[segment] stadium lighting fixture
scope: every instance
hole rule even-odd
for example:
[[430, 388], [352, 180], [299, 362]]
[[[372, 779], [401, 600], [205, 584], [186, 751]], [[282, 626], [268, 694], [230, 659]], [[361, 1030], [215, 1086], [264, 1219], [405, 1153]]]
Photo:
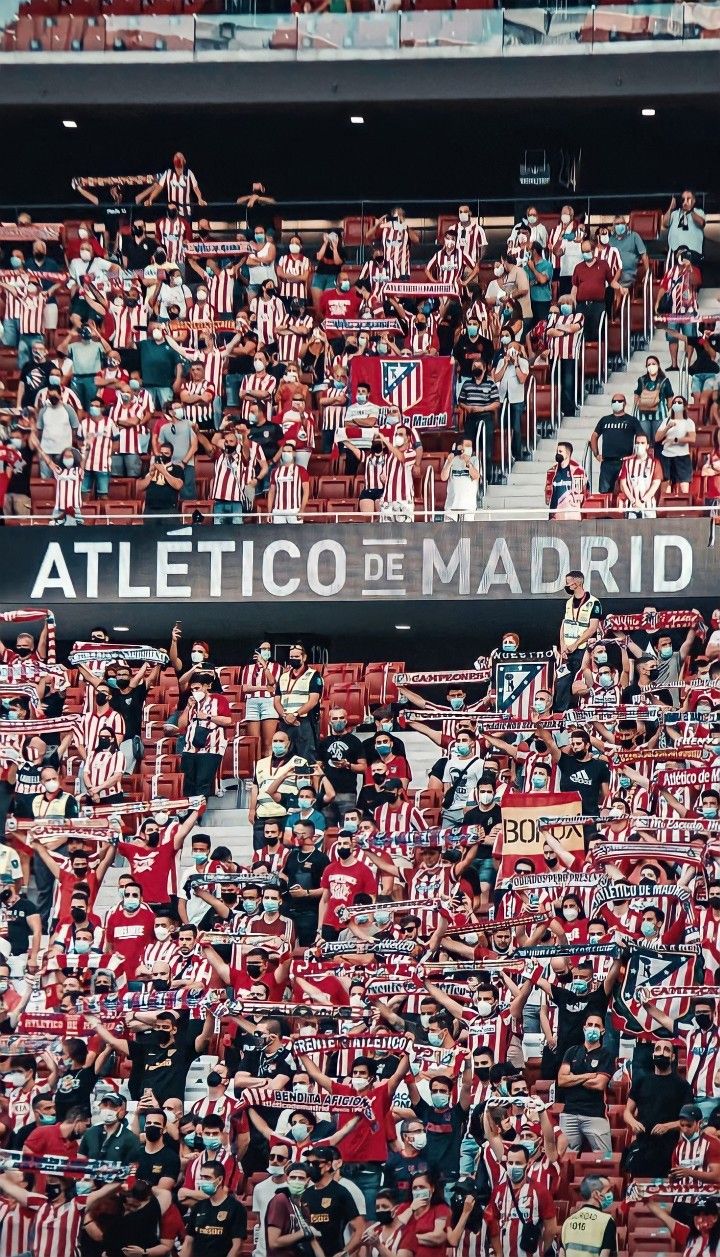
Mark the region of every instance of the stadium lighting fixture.
[[641, 110], [642, 117], [655, 117], [656, 113], [655, 109], [651, 107], [646, 107]]
[[129, 632], [129, 626], [123, 625], [113, 625], [112, 627], [114, 632]]
[[66, 129], [77, 129], [78, 125], [76, 121], [70, 119], [66, 119], [62, 121], [62, 126]]
[[363, 125], [365, 121], [364, 116], [360, 115], [351, 115], [350, 120], [351, 124], [356, 125]]
[[397, 631], [411, 631], [411, 624], [403, 624], [401, 623], [394, 626]]

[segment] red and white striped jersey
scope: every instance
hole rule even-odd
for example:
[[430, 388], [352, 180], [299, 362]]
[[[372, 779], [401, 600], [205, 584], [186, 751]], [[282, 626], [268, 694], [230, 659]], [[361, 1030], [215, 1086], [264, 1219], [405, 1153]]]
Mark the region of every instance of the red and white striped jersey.
[[385, 261], [376, 261], [372, 258], [364, 263], [359, 276], [359, 281], [363, 281], [376, 291], [391, 278], [389, 268]]
[[36, 1082], [27, 1091], [19, 1087], [11, 1088], [7, 1096], [7, 1113], [13, 1120], [17, 1129], [18, 1129], [32, 1121], [32, 1104], [35, 1098], [45, 1090], [40, 1083]]
[[185, 255], [185, 246], [191, 237], [190, 225], [185, 219], [179, 216], [174, 219], [164, 215], [155, 225], [156, 240], [165, 250], [168, 262], [179, 265], [183, 263]]
[[85, 1206], [85, 1198], [74, 1198], [57, 1208], [45, 1200], [35, 1214], [33, 1257], [75, 1257], [79, 1252], [79, 1242], [80, 1228]]
[[414, 485], [412, 472], [415, 464], [415, 450], [407, 450], [401, 459], [388, 456], [384, 475], [385, 481], [383, 496], [383, 503], [414, 502]]
[[603, 245], [598, 243], [596, 255], [599, 259], [606, 261], [607, 264], [614, 276], [622, 270], [622, 263], [619, 251], [615, 246], [611, 244]]
[[[567, 332], [561, 337], [552, 337], [548, 339], [550, 357], [553, 361], [557, 358], [565, 360], [574, 360], [578, 340], [582, 333], [582, 328], [575, 333]], [[559, 313], [549, 313], [547, 320], [547, 328], [563, 331], [575, 324], [579, 323], [584, 324], [584, 315], [580, 312], [574, 311], [569, 315], [563, 315]]]
[[125, 762], [123, 754], [118, 750], [100, 750], [89, 755], [85, 762], [83, 775], [88, 792], [97, 793], [101, 799], [122, 792], [122, 782], [108, 787], [107, 782], [119, 772], [125, 772]]
[[26, 297], [27, 275], [20, 275], [6, 280], [9, 290], [5, 288], [5, 318], [19, 320]]
[[707, 1170], [710, 1164], [720, 1164], [720, 1140], [701, 1132], [698, 1138], [692, 1143], [682, 1132], [672, 1154], [671, 1168], [686, 1171], [683, 1175], [673, 1181], [679, 1191], [697, 1189], [699, 1183], [693, 1176], [693, 1169]]
[[467, 224], [458, 221], [456, 225], [457, 243], [464, 256], [468, 265], [474, 268], [480, 261], [481, 248], [487, 248], [487, 238], [484, 229], [475, 219], [471, 219]]
[[581, 699], [580, 706], [601, 706], [606, 707], [610, 710], [614, 710], [621, 701], [622, 695], [622, 687], [618, 684], [606, 689], [597, 683], [591, 687], [588, 694]]
[[428, 269], [438, 282], [451, 283], [459, 290], [459, 283], [465, 267], [465, 254], [458, 244], [455, 248], [448, 250], [443, 246], [433, 255], [428, 264]]
[[301, 316], [285, 316], [284, 325], [291, 328], [291, 331], [277, 333], [278, 354], [280, 361], [297, 363], [304, 350], [304, 346], [312, 330], [313, 324], [312, 315], [308, 314]]
[[257, 331], [259, 343], [266, 345], [276, 342], [276, 328], [285, 322], [285, 308], [279, 296], [274, 295], [267, 299], [259, 294], [250, 301], [250, 310], [251, 322]]
[[44, 314], [47, 303], [47, 295], [41, 290], [33, 295], [26, 293], [20, 304], [19, 325], [20, 335], [35, 335], [43, 333], [43, 322]]
[[192, 1106], [191, 1112], [198, 1123], [208, 1116], [220, 1116], [223, 1120], [225, 1132], [229, 1132], [232, 1117], [241, 1107], [241, 1102], [227, 1095], [215, 1099], [206, 1097]]
[[625, 483], [635, 496], [644, 497], [655, 480], [662, 480], [662, 471], [658, 461], [653, 457], [642, 458], [635, 455], [631, 455], [623, 458], [618, 480]]
[[[61, 404], [72, 407], [78, 415], [83, 408], [83, 404], [77, 394], [70, 388], [65, 386], [61, 386]], [[39, 391], [36, 397], [35, 407], [38, 412], [44, 405], [48, 404], [47, 386]]]
[[707, 1097], [713, 1096], [715, 1090], [714, 1081], [720, 1067], [720, 1041], [718, 1037], [717, 1027], [713, 1026], [708, 1030], [693, 1028], [681, 1031], [685, 1043], [687, 1055], [687, 1078], [696, 1096]]
[[348, 386], [346, 382], [332, 377], [324, 381], [325, 397], [330, 402], [333, 396], [339, 399], [336, 404], [331, 403], [322, 407], [321, 414], [322, 430], [335, 432], [344, 422]]
[[90, 711], [82, 715], [79, 720], [74, 735], [76, 740], [83, 746], [89, 755], [96, 751], [98, 737], [103, 730], [111, 729], [118, 741], [123, 740], [125, 729], [125, 723], [121, 713], [109, 708], [104, 714]]
[[14, 1257], [18, 1254], [31, 1251], [30, 1237], [31, 1229], [35, 1216], [36, 1208], [45, 1203], [45, 1197], [39, 1194], [31, 1194], [32, 1205], [24, 1206], [12, 1201], [0, 1201], [0, 1257]]
[[119, 439], [120, 430], [110, 417], [102, 415], [95, 417], [89, 414], [81, 420], [81, 427], [87, 448], [87, 454], [85, 462], [86, 471], [109, 472], [114, 442]]
[[276, 378], [267, 371], [255, 372], [243, 378], [240, 385], [239, 396], [241, 407], [242, 418], [248, 421], [251, 407], [256, 399], [243, 397], [248, 391], [259, 392], [266, 396], [267, 400], [262, 403], [264, 414], [266, 419], [270, 418], [272, 413], [271, 400], [277, 386]]
[[[518, 759], [523, 768], [522, 789], [530, 792], [533, 772], [538, 763], [549, 764], [550, 758], [547, 752], [529, 751], [518, 754]], [[559, 771], [556, 765], [553, 765], [549, 780], [548, 790], [554, 792], [559, 790]]]
[[233, 311], [234, 273], [228, 268], [221, 268], [208, 279], [208, 291], [210, 305], [217, 316], [231, 316]]
[[[253, 697], [273, 697], [275, 693], [275, 686], [283, 670], [281, 665], [274, 661], [268, 661], [265, 669], [254, 663], [244, 666], [241, 673], [240, 682], [241, 686], [251, 688]], [[266, 679], [266, 668], [272, 679], [272, 685], [268, 686]]]
[[698, 306], [697, 301], [696, 272], [694, 267], [685, 267], [676, 263], [667, 270], [661, 286], [671, 297], [673, 315], [688, 315], [697, 313]]
[[368, 451], [362, 451], [361, 463], [364, 473], [365, 489], [370, 490], [382, 489], [385, 483], [386, 467], [389, 457], [386, 453], [374, 454]]
[[275, 488], [275, 496], [274, 509], [275, 513], [297, 515], [302, 508], [303, 487], [309, 480], [308, 473], [296, 464], [285, 465], [279, 464], [275, 469], [272, 475], [272, 483]]
[[281, 265], [286, 275], [278, 277], [280, 297], [286, 299], [304, 299], [307, 294], [308, 259], [302, 254], [296, 255], [289, 254], [283, 257]]
[[[215, 317], [215, 310], [208, 300], [200, 302], [196, 299], [189, 307], [187, 311], [187, 319], [192, 322], [212, 322]], [[191, 338], [194, 345], [197, 346], [197, 339], [198, 333], [197, 329], [191, 329]]]
[[[121, 455], [140, 453], [140, 438], [147, 435], [147, 428], [144, 421], [152, 411], [153, 407], [149, 394], [145, 390], [141, 390], [134, 398], [132, 402], [125, 404], [119, 397], [110, 410], [107, 417], [118, 427], [119, 435], [119, 441], [115, 452]], [[120, 426], [118, 422], [119, 418], [128, 419], [139, 419], [144, 422], [132, 427]]]
[[477, 323], [479, 330], [479, 335], [486, 339], [493, 340], [498, 330], [499, 324], [498, 318], [494, 308], [487, 305], [480, 299], [476, 299], [469, 308], [466, 315], [466, 323]]
[[220, 449], [217, 453], [210, 496], [213, 501], [222, 502], [240, 502], [246, 494], [248, 480], [256, 477], [259, 449], [255, 442], [251, 442], [248, 457], [244, 459], [237, 450], [230, 453]]
[[381, 247], [390, 278], [394, 279], [399, 276], [408, 274], [410, 270], [410, 244], [407, 225], [387, 222], [382, 225], [380, 231]]
[[81, 513], [82, 505], [81, 485], [83, 478], [83, 474], [79, 467], [68, 468], [62, 467], [56, 477], [55, 504], [55, 510], [64, 513], [70, 512]]
[[297, 450], [310, 450], [314, 449], [315, 433], [313, 420], [309, 412], [297, 412], [293, 410], [289, 410], [282, 415], [281, 423], [284, 439], [295, 441]]
[[147, 331], [148, 319], [148, 307], [142, 303], [132, 307], [113, 304], [110, 310], [112, 325], [108, 338], [112, 346], [117, 349], [126, 349], [134, 347]]
[[[216, 391], [213, 385], [208, 380], [204, 379], [200, 381], [185, 380], [182, 385], [183, 392], [194, 394], [199, 398], [197, 402], [183, 402], [185, 417], [194, 424], [206, 425], [212, 422], [213, 412], [213, 403]], [[213, 396], [210, 401], [202, 401], [202, 395], [208, 392], [212, 392]]]
[[226, 360], [222, 351], [218, 349], [210, 349], [202, 352], [202, 358], [204, 369], [204, 379], [213, 386], [216, 396], [221, 396], [223, 388], [223, 377], [226, 367]]
[[525, 1222], [536, 1223], [555, 1217], [555, 1206], [551, 1196], [546, 1190], [526, 1181], [511, 1189], [504, 1173], [500, 1186], [493, 1192], [488, 1209], [491, 1233], [499, 1237], [503, 1257], [517, 1257], [518, 1252], [525, 1251], [528, 1257], [534, 1257], [545, 1249], [541, 1246], [542, 1231], [536, 1248], [531, 1252], [522, 1249], [520, 1245], [521, 1231]]
[[414, 316], [410, 319], [409, 334], [409, 347], [412, 354], [425, 354], [431, 351], [440, 349], [436, 329], [436, 321], [434, 317], [428, 317], [426, 326], [418, 327]]
[[403, 833], [413, 830], [418, 832], [427, 829], [427, 822], [421, 810], [416, 807], [411, 801], [407, 800], [402, 802], [398, 809], [391, 808], [388, 802], [375, 809], [373, 815], [374, 822], [381, 833]]
[[185, 956], [179, 949], [170, 964], [171, 982], [179, 982], [186, 986], [202, 985], [206, 989], [211, 989], [219, 984], [210, 963], [203, 954], [198, 952]]
[[[188, 706], [189, 717], [185, 737], [185, 752], [190, 754], [201, 753], [212, 755], [222, 755], [227, 744], [228, 734], [226, 728], [209, 723], [208, 718], [215, 715], [230, 716], [231, 712], [226, 698], [221, 694], [209, 694], [198, 706], [194, 701]], [[193, 744], [196, 734], [201, 728], [207, 735], [207, 743], [201, 748], [196, 748]]]
[[239, 1164], [233, 1153], [223, 1147], [210, 1153], [206, 1152], [199, 1153], [186, 1165], [185, 1176], [182, 1185], [185, 1189], [198, 1190], [199, 1174], [202, 1167], [209, 1161], [220, 1161], [225, 1169], [225, 1177], [224, 1186], [233, 1193], [238, 1184], [241, 1172]]
[[173, 167], [167, 169], [158, 180], [159, 187], [165, 191], [168, 204], [177, 205], [180, 210], [187, 210], [191, 207], [193, 195], [200, 200], [198, 184], [194, 172], [186, 167], [181, 171]]

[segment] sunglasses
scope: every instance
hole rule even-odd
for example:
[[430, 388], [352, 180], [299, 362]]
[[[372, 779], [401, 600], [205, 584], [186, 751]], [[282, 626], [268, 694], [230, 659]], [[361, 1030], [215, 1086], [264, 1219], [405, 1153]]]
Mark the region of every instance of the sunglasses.
[[411, 926], [407, 926], [401, 927], [400, 932], [404, 934], [415, 932], [417, 927], [413, 925]]
[[287, 1156], [279, 1155], [270, 1155], [269, 1160], [269, 1164], [282, 1164], [289, 1159]]

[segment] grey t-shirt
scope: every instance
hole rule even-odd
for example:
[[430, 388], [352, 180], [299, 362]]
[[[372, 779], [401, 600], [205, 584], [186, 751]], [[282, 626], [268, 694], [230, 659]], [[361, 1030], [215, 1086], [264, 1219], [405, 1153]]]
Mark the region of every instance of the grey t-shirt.
[[[190, 447], [193, 428], [190, 421], [184, 418], [180, 420], [175, 420], [162, 425], [159, 435], [159, 441], [161, 445], [166, 443], [173, 446], [173, 462], [180, 462], [185, 458]], [[194, 457], [188, 461], [192, 465], [194, 461]]]

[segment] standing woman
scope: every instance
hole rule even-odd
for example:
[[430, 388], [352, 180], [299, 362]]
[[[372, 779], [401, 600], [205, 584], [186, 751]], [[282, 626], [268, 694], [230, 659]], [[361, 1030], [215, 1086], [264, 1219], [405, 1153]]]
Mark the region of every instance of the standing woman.
[[414, 489], [413, 472], [419, 465], [422, 452], [421, 445], [413, 449], [411, 429], [398, 423], [392, 430], [392, 440], [379, 431], [377, 437], [385, 448], [389, 457], [385, 468], [382, 474], [384, 485], [380, 511], [381, 520], [397, 522], [414, 522]]
[[367, 1257], [394, 1257], [402, 1251], [402, 1239], [405, 1228], [400, 1219], [401, 1209], [398, 1205], [398, 1193], [393, 1189], [381, 1188], [376, 1199], [375, 1222], [371, 1224], [363, 1234], [363, 1241]]
[[299, 300], [303, 302], [307, 299], [311, 265], [309, 259], [304, 255], [301, 237], [295, 233], [290, 239], [287, 254], [276, 262], [276, 274], [279, 281], [279, 295], [283, 301]]
[[400, 1214], [398, 1219], [404, 1226], [397, 1257], [448, 1257], [447, 1231], [451, 1216], [449, 1207], [445, 1204], [442, 1189], [430, 1172], [413, 1175], [411, 1186], [412, 1201]]
[[261, 747], [260, 755], [263, 759], [271, 754], [272, 737], [277, 727], [277, 714], [274, 707], [273, 698], [282, 669], [280, 664], [272, 660], [272, 647], [269, 641], [263, 640], [253, 654], [253, 662], [243, 667], [240, 680], [242, 694], [246, 700], [245, 715], [246, 730], [249, 736], [259, 738]]
[[[635, 401], [634, 413], [637, 418], [651, 445], [655, 445], [655, 434], [667, 416], [667, 409], [673, 394], [672, 383], [660, 366], [659, 359], [653, 355], [647, 355], [644, 374], [639, 377], [634, 391]], [[660, 450], [655, 450], [656, 456]]]
[[691, 452], [696, 440], [696, 431], [694, 422], [688, 415], [686, 401], [679, 395], [672, 399], [669, 415], [657, 431], [656, 437], [661, 449], [661, 462], [665, 479], [672, 485], [677, 485], [679, 492], [688, 494], [693, 473]]

